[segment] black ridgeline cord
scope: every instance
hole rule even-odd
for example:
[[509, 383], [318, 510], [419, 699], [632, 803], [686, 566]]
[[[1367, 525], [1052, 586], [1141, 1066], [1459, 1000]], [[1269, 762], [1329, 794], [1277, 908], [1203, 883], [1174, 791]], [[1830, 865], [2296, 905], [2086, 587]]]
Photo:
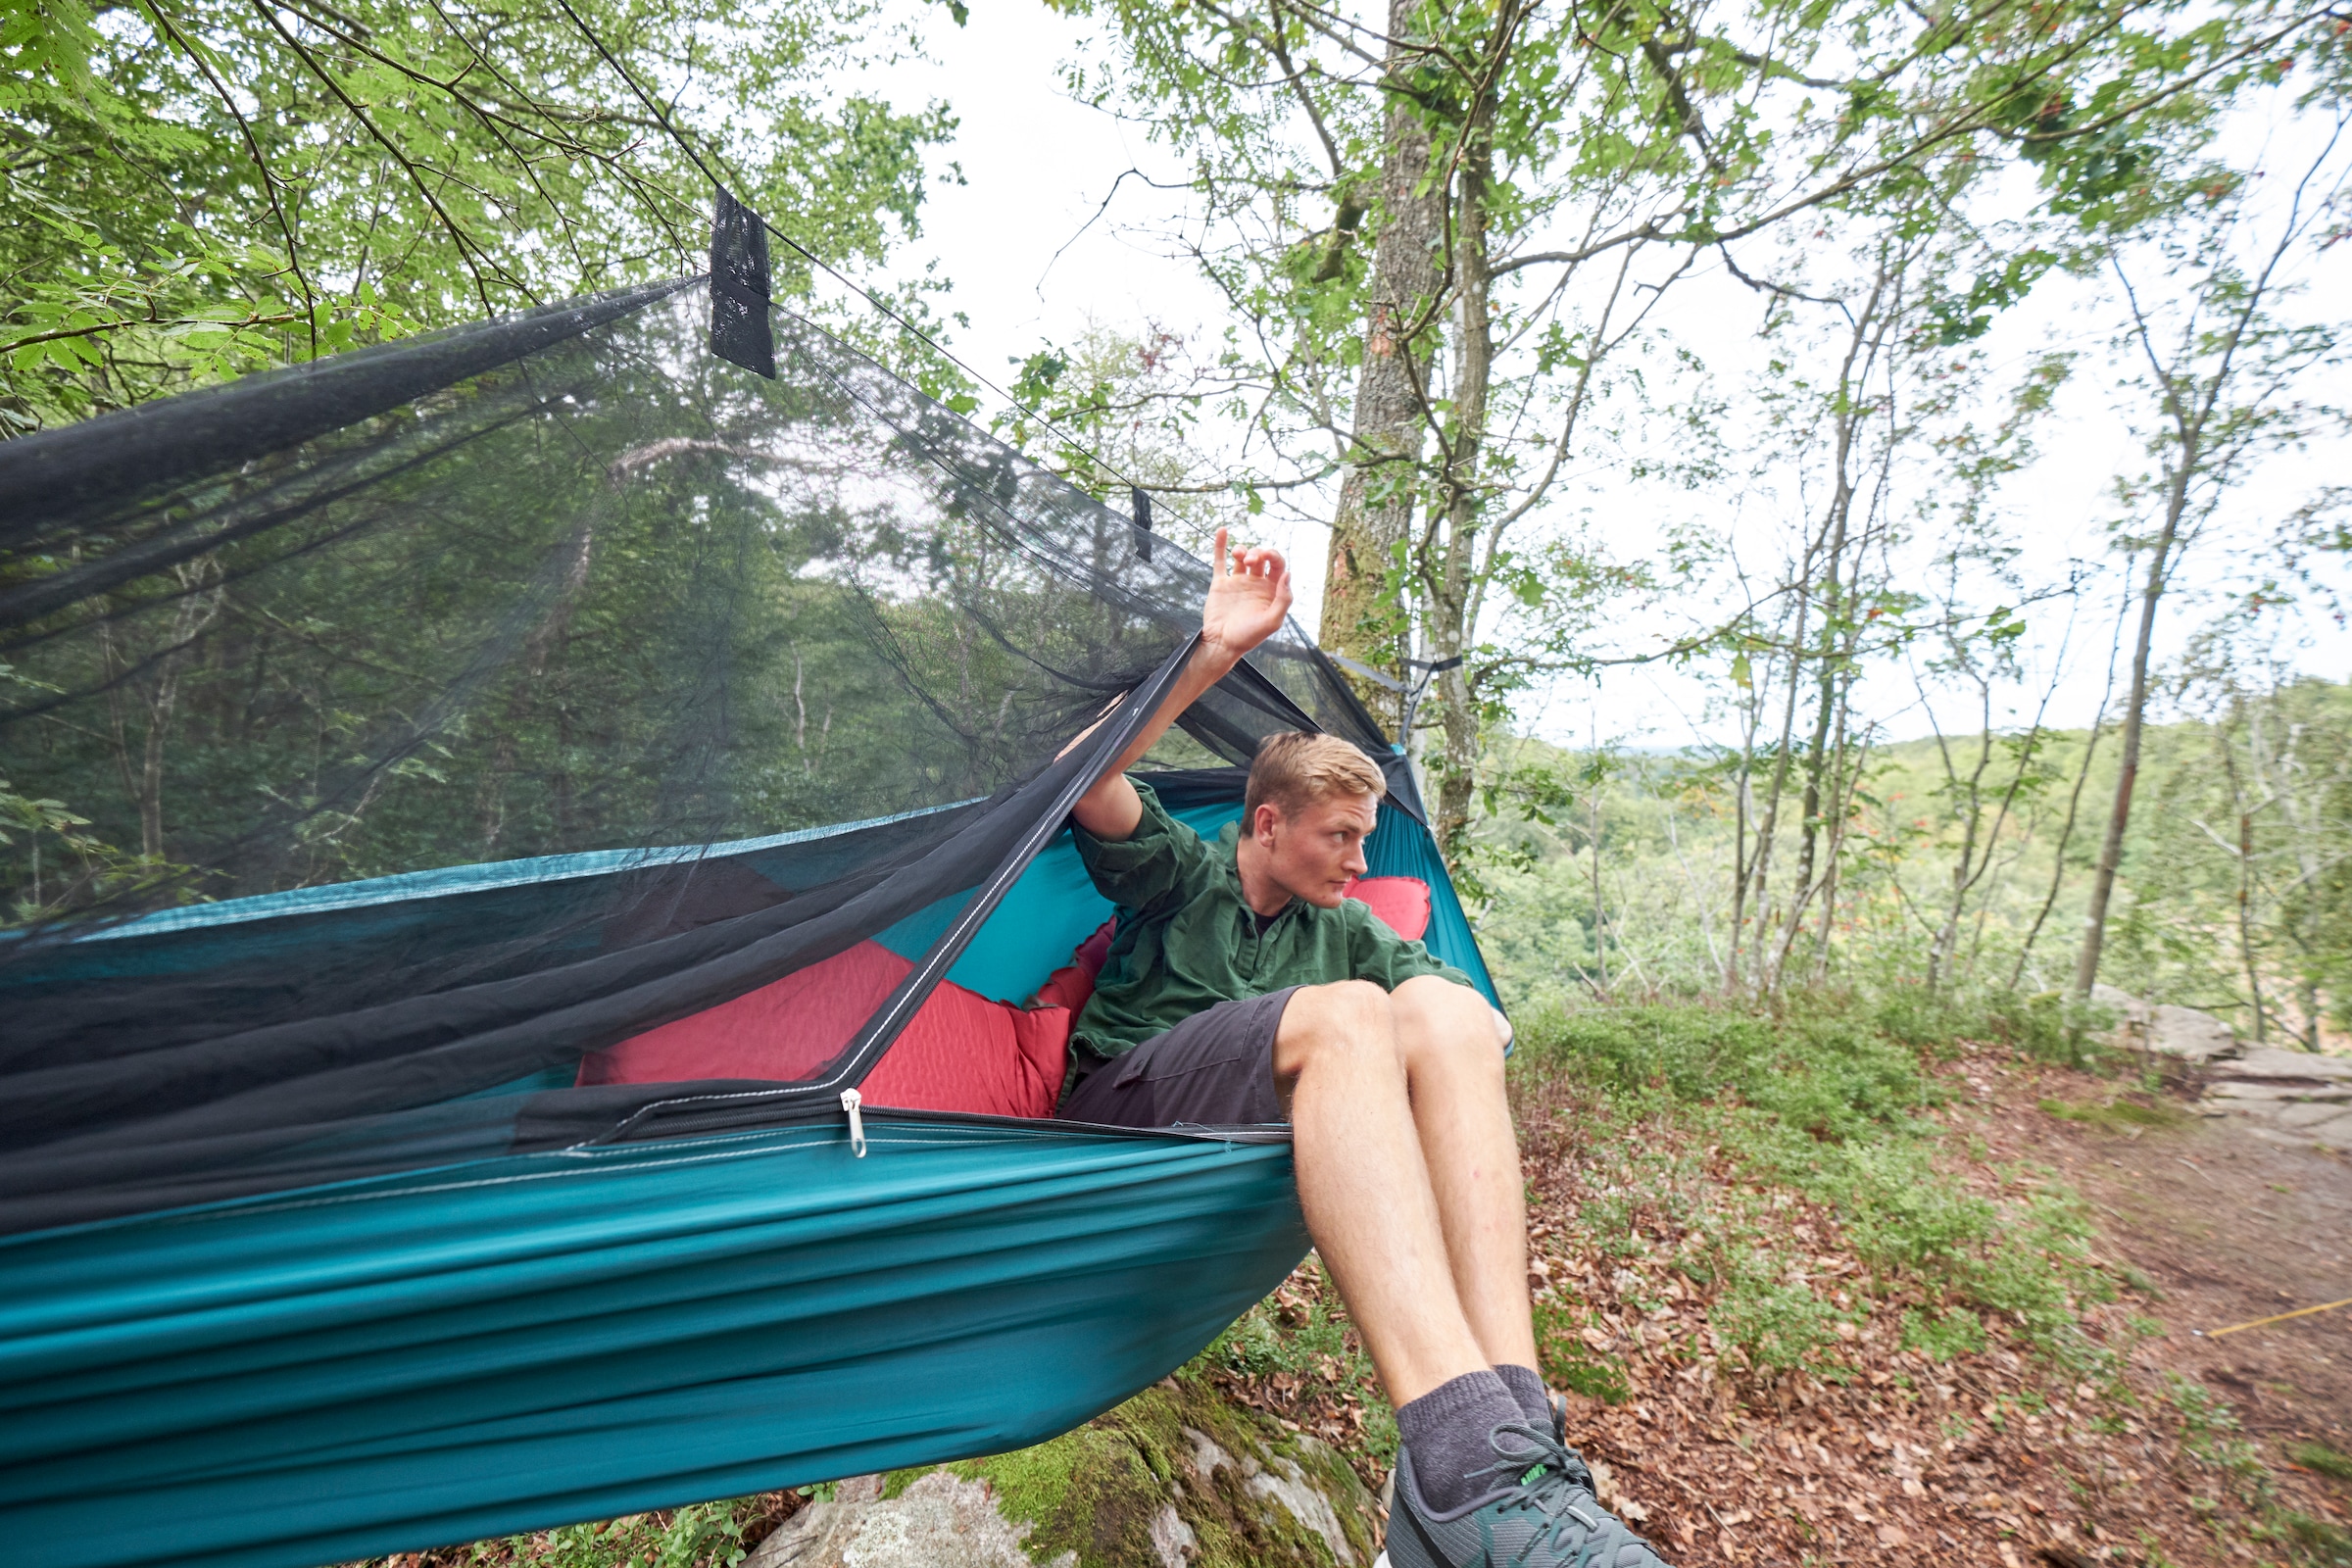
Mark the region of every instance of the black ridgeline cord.
[[[768, 232], [814, 267], [857, 294], [931, 350], [1087, 457], [1096, 466], [1140, 493], [1147, 489], [1025, 403], [964, 362], [863, 286], [847, 277], [760, 214], [756, 215]], [[556, 2], [601, 57], [626, 84], [681, 151], [714, 188], [724, 184], [631, 72], [609, 49], [567, 0]]]

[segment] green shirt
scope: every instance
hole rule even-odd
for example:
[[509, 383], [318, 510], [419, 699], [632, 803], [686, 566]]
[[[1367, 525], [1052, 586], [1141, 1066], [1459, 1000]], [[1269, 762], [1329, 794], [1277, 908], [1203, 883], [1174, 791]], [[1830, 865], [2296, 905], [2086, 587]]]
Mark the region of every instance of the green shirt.
[[1245, 899], [1236, 864], [1240, 823], [1228, 824], [1213, 847], [1168, 813], [1149, 785], [1136, 783], [1144, 814], [1134, 834], [1120, 842], [1100, 840], [1073, 822], [1072, 833], [1079, 854], [1099, 891], [1117, 906], [1118, 926], [1093, 994], [1073, 1028], [1071, 1047], [1112, 1058], [1218, 1003], [1262, 995], [1289, 987], [1364, 978], [1391, 990], [1414, 976], [1436, 974], [1468, 986], [1470, 978], [1434, 958], [1421, 942], [1403, 940], [1355, 899], [1327, 909], [1295, 898], [1264, 928]]

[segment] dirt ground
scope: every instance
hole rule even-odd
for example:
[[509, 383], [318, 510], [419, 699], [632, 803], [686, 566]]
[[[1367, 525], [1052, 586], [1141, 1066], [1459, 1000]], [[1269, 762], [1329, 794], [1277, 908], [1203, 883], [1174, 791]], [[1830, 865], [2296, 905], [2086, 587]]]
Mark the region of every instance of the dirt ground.
[[[1880, 1368], [1853, 1385], [1800, 1387], [1783, 1411], [1721, 1400], [1712, 1434], [1636, 1405], [1583, 1410], [1587, 1447], [1613, 1458], [1629, 1495], [1656, 1497], [1650, 1531], [1682, 1562], [1873, 1562], [1920, 1554], [1938, 1562], [2000, 1564], [2293, 1562], [2298, 1544], [2263, 1529], [2280, 1508], [2343, 1524], [2352, 1488], [2293, 1465], [2285, 1448], [2298, 1439], [2352, 1452], [2352, 1308], [2210, 1339], [2201, 1333], [2352, 1294], [2352, 1167], [2338, 1156], [2270, 1144], [2232, 1124], [2190, 1117], [2157, 1127], [2063, 1119], [2041, 1105], [2093, 1106], [2115, 1099], [2115, 1083], [1984, 1051], [1955, 1066], [1972, 1099], [1947, 1115], [1957, 1133], [1982, 1139], [1984, 1172], [2023, 1159], [2053, 1168], [2100, 1216], [2099, 1253], [2154, 1287], [2093, 1311], [2093, 1319], [2160, 1322], [2162, 1333], [2135, 1342], [2128, 1382], [2141, 1397], [2136, 1409], [2117, 1409], [2088, 1389], [2052, 1388], [2033, 1358], [1998, 1347], [1936, 1370], [1900, 1351], [1863, 1355]], [[2171, 1374], [2204, 1385], [2257, 1451], [2233, 1452], [2229, 1430], [2197, 1432], [2162, 1393]], [[1894, 1374], [1907, 1371], [1927, 1392], [1918, 1401], [1887, 1397]], [[1977, 1435], [1956, 1443], [1946, 1436], [1953, 1413], [1971, 1419]], [[2195, 1086], [2183, 1080], [2159, 1103], [2185, 1104]]]
[[2234, 1407], [2249, 1436], [2317, 1439], [2341, 1451], [2352, 1451], [2352, 1307], [2211, 1339], [2197, 1334], [2352, 1296], [2352, 1163], [2321, 1151], [2280, 1147], [2231, 1121], [2198, 1119], [2178, 1129], [2107, 1130], [2039, 1114], [2034, 1102], [2044, 1096], [2082, 1101], [2099, 1092], [2076, 1074], [2015, 1077], [1986, 1140], [2003, 1153], [2052, 1164], [2100, 1212], [2107, 1250], [2152, 1277], [2164, 1296], [2149, 1311], [2172, 1331], [2150, 1350], [2157, 1363], [2205, 1383]]
[[[2192, 1080], [2141, 1099], [2164, 1125], [2051, 1114], [2115, 1102], [2119, 1085], [1984, 1047], [1951, 1063], [1953, 1161], [1989, 1196], [2026, 1164], [2054, 1173], [2098, 1216], [2094, 1252], [2127, 1286], [2117, 1300], [2084, 1308], [2091, 1338], [2126, 1356], [2121, 1389], [2070, 1383], [2017, 1339], [1940, 1363], [1901, 1348], [1898, 1301], [1872, 1308], [1841, 1353], [1858, 1372], [1847, 1381], [1742, 1379], [1709, 1357], [1708, 1294], [1666, 1270], [1595, 1260], [1562, 1239], [1580, 1202], [1611, 1190], [1612, 1172], [1587, 1163], [1574, 1137], [1547, 1134], [1544, 1103], [1521, 1104], [1539, 1276], [1589, 1310], [1584, 1342], [1625, 1368], [1627, 1398], [1575, 1400], [1569, 1441], [1609, 1471], [1602, 1493], [1677, 1564], [1980, 1563], [1987, 1568], [2352, 1563], [2352, 1484], [2294, 1464], [2289, 1446], [2316, 1441], [2352, 1454], [2352, 1308], [2208, 1340], [2200, 1332], [2352, 1295], [2352, 1166], [2339, 1156], [2267, 1144], [2233, 1125], [2191, 1116]], [[1223, 1380], [1240, 1398], [1346, 1446], [1364, 1421], [1342, 1386], [1311, 1376]], [[1827, 1289], [1860, 1271], [1837, 1250], [1838, 1216], [1795, 1204], [1785, 1214], [1793, 1238], [1819, 1238], [1815, 1276]], [[1674, 1216], [1653, 1209], [1635, 1221], [1668, 1255], [1678, 1238]], [[1321, 1282], [1303, 1271], [1285, 1291], [1317, 1294]]]

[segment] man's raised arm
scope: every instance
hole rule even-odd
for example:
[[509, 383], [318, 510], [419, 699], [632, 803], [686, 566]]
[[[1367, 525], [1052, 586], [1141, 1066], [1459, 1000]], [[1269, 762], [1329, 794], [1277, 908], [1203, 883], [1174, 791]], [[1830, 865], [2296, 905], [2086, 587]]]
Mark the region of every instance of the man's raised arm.
[[1141, 820], [1143, 804], [1124, 772], [1161, 737], [1185, 710], [1283, 624], [1293, 600], [1291, 576], [1283, 556], [1270, 549], [1251, 548], [1228, 553], [1228, 531], [1220, 528], [1215, 535], [1212, 582], [1202, 609], [1202, 639], [1166, 700], [1143, 730], [1072, 810], [1073, 819], [1095, 837], [1111, 842], [1131, 837]]

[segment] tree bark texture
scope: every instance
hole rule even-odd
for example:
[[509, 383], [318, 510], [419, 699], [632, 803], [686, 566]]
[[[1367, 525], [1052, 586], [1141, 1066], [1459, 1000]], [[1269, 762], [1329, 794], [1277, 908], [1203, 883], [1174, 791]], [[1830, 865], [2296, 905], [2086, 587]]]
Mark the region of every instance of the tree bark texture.
[[[1474, 108], [1459, 173], [1453, 260], [1456, 299], [1452, 408], [1440, 432], [1439, 495], [1428, 519], [1428, 534], [1417, 553], [1427, 604], [1426, 638], [1433, 661], [1444, 662], [1464, 655], [1472, 639], [1472, 583], [1484, 497], [1479, 481], [1494, 361], [1489, 270], [1487, 204], [1491, 181], [1490, 101]], [[1450, 860], [1468, 832], [1481, 738], [1479, 710], [1463, 664], [1438, 675], [1444, 757], [1437, 778], [1436, 837]]]
[[[1390, 103], [1361, 365], [1352, 413], [1352, 438], [1331, 533], [1319, 635], [1321, 647], [1402, 676], [1406, 649], [1400, 612], [1382, 602], [1383, 582], [1393, 555], [1410, 528], [1427, 419], [1424, 393], [1437, 335], [1446, 198], [1444, 182], [1430, 179], [1432, 140], [1416, 104], [1400, 92]], [[1394, 726], [1402, 717], [1396, 695], [1358, 681], [1366, 706]], [[1415, 8], [1405, 0], [1391, 0], [1390, 38], [1402, 41], [1413, 27]], [[1418, 61], [1418, 54], [1393, 43], [1387, 69], [1400, 76]]]

